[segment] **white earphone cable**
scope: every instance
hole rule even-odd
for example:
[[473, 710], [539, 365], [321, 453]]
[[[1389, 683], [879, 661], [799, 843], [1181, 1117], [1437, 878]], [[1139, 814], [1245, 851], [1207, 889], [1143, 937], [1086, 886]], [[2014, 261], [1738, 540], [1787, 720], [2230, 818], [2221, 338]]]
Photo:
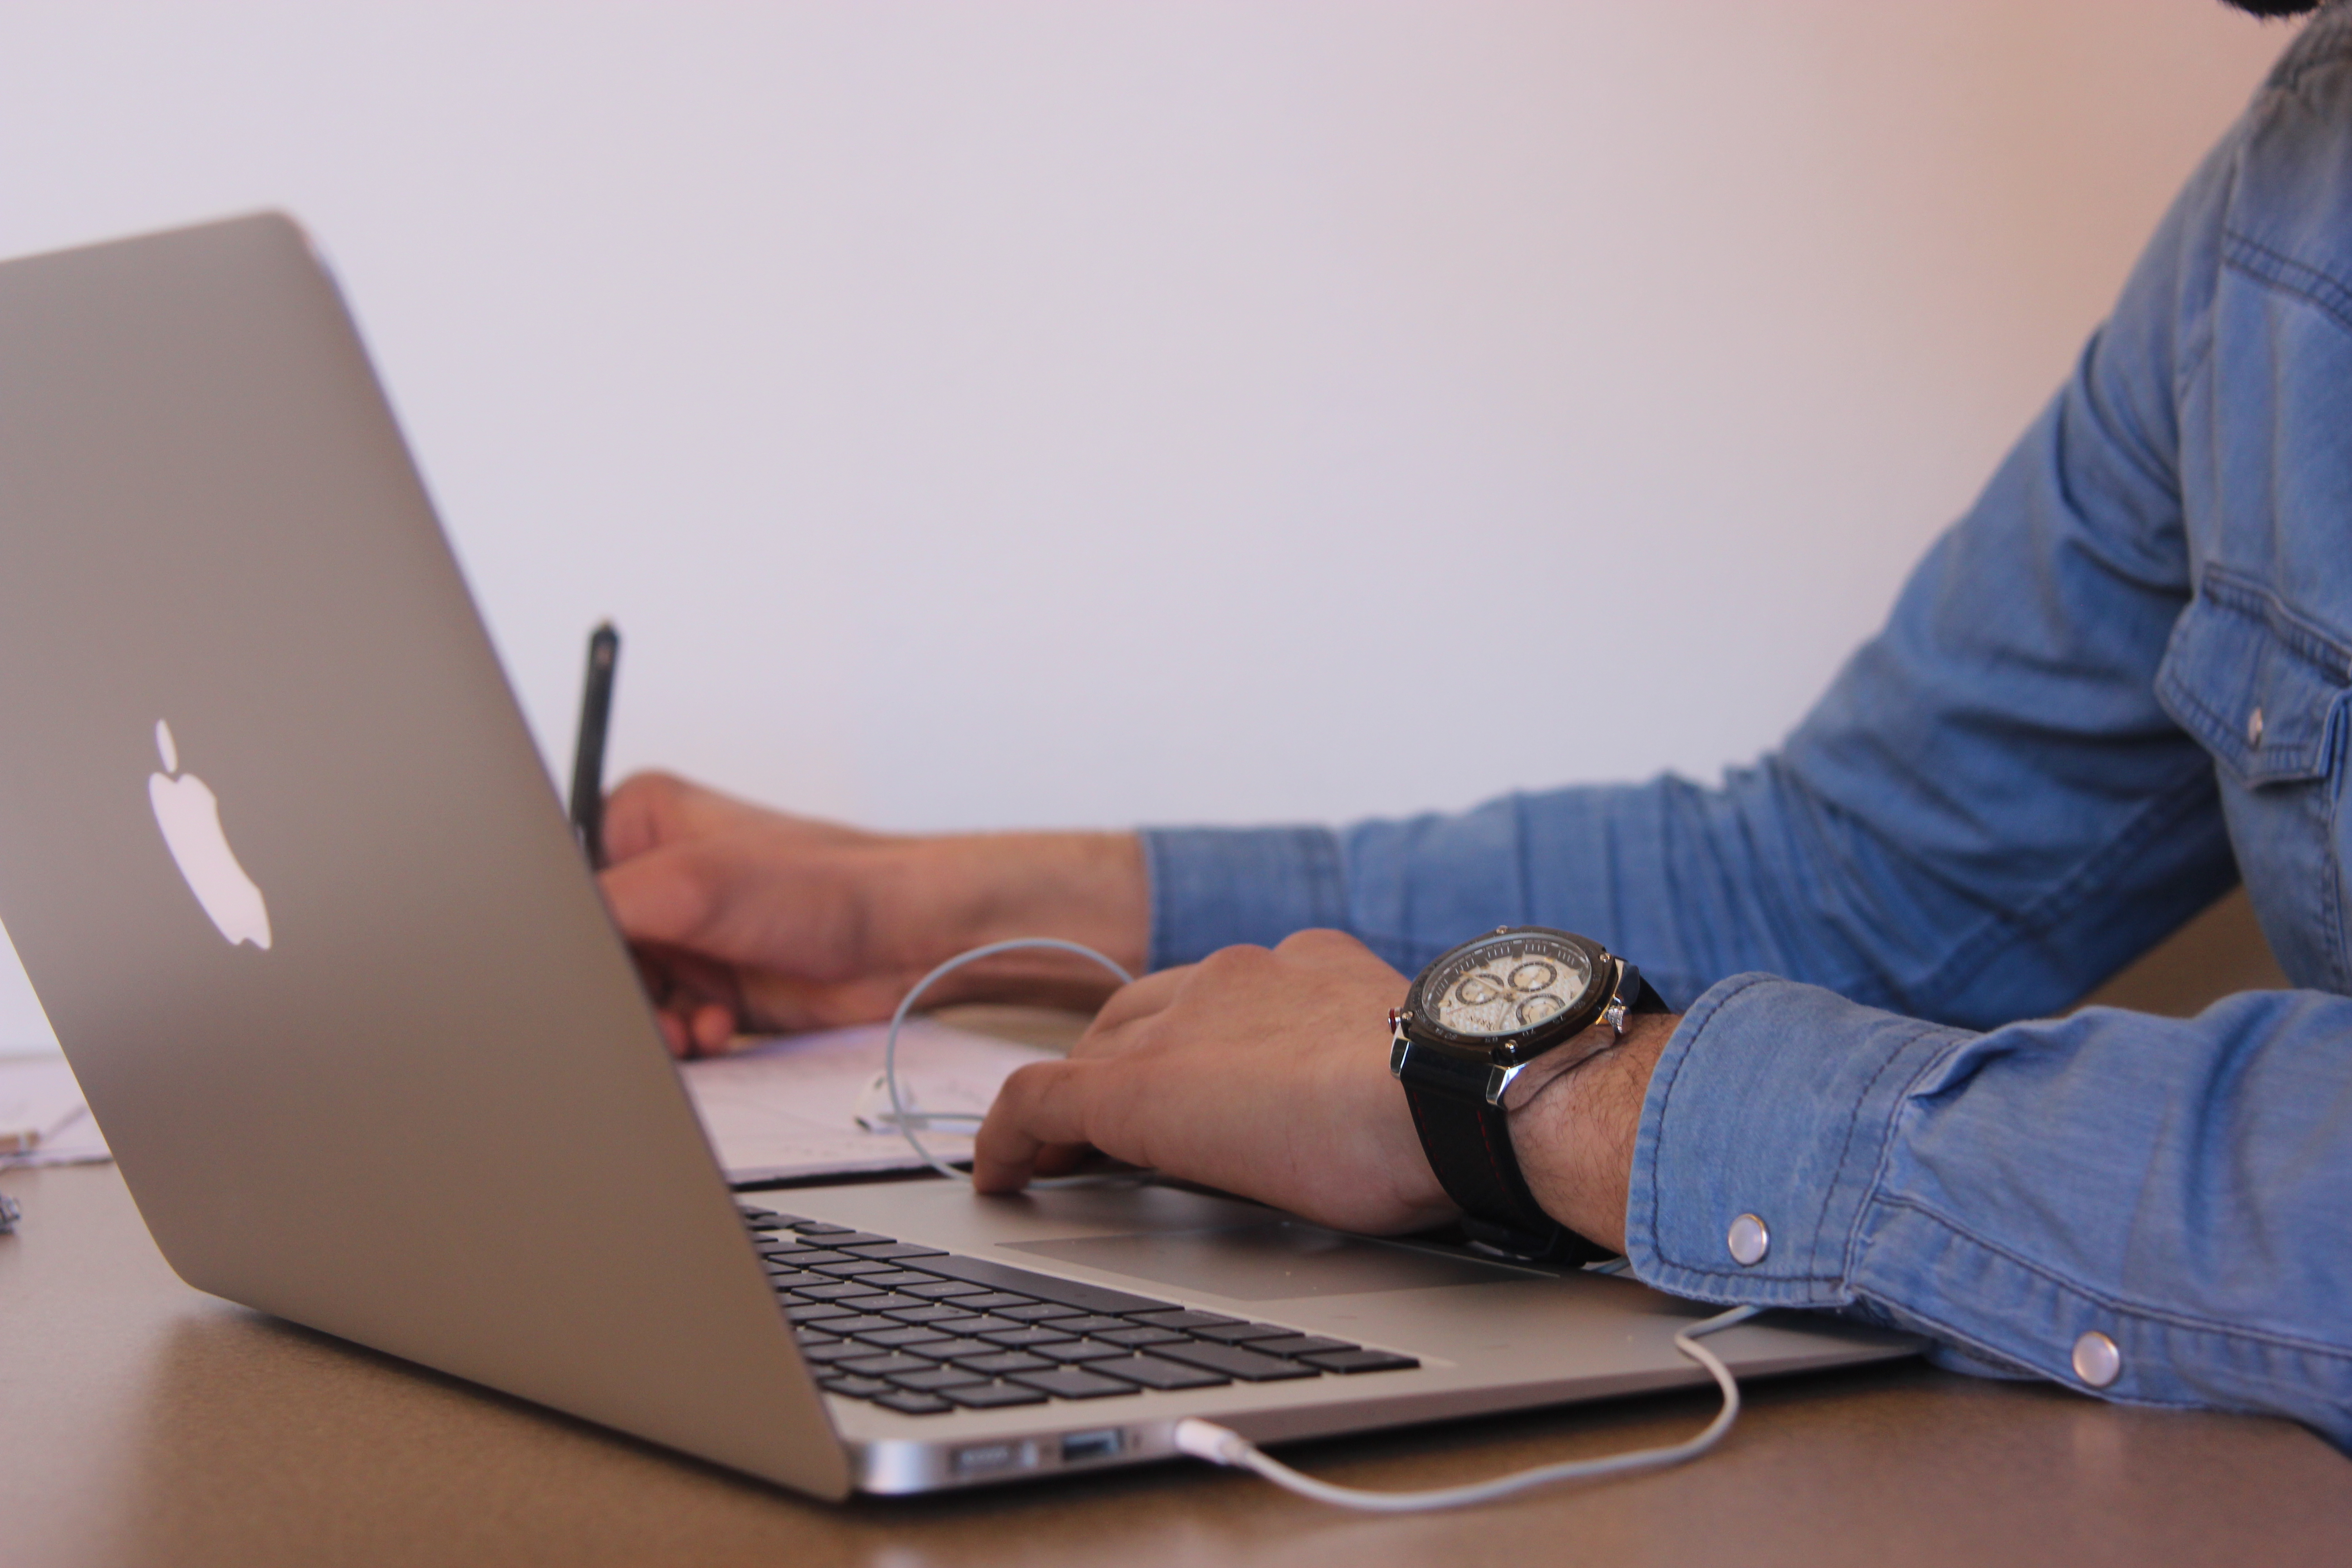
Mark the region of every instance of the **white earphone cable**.
[[[922, 1118], [909, 1112], [898, 1076], [897, 1051], [901, 1027], [918, 1000], [939, 980], [973, 962], [1007, 952], [1043, 949], [1066, 952], [1088, 959], [1116, 975], [1122, 984], [1132, 983], [1133, 976], [1118, 963], [1084, 944], [1064, 939], [1039, 937], [1000, 941], [969, 950], [938, 965], [910, 989], [894, 1012], [886, 1041], [884, 1077], [888, 1094], [894, 1125], [919, 1158], [934, 1170], [953, 1180], [969, 1183], [971, 1175], [937, 1157], [919, 1138], [914, 1128]], [[1098, 1175], [1033, 1180], [1031, 1187], [1094, 1184], [1106, 1179]], [[1115, 1180], [1137, 1180], [1136, 1173], [1121, 1173]]]

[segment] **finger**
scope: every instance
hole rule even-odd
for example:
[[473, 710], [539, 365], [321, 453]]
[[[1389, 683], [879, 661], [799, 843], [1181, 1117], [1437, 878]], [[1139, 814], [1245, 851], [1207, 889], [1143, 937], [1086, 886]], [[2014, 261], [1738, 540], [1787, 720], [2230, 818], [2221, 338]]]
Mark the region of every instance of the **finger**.
[[689, 1020], [689, 1027], [693, 1042], [698, 1053], [705, 1056], [722, 1054], [737, 1032], [738, 1021], [734, 1008], [716, 1003], [705, 1003], [694, 1010]]
[[1135, 1021], [1163, 1011], [1195, 973], [1196, 966], [1185, 965], [1155, 972], [1118, 990], [1101, 1007], [1073, 1055], [1088, 1054], [1087, 1046]]
[[974, 1141], [973, 1186], [981, 1193], [1012, 1192], [1026, 1184], [1045, 1146], [1089, 1143], [1083, 1115], [1087, 1087], [1098, 1065], [1072, 1059], [1031, 1064], [1008, 1076]]
[[664, 772], [644, 772], [630, 777], [606, 794], [602, 835], [608, 858], [615, 862], [632, 858], [661, 844], [688, 835], [690, 822], [698, 815], [705, 815], [702, 797], [710, 793], [688, 781]]
[[1061, 1175], [1075, 1171], [1086, 1163], [1096, 1152], [1089, 1145], [1047, 1144], [1041, 1148], [1033, 1164], [1033, 1176], [1048, 1177]]

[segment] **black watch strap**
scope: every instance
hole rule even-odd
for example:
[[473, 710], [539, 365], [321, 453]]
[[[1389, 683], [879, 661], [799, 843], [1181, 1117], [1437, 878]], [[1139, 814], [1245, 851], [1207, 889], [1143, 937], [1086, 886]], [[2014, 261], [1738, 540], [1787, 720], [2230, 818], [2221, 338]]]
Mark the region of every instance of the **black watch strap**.
[[[1451, 1052], [1423, 1051], [1411, 1054], [1399, 1075], [1426, 1157], [1446, 1193], [1465, 1212], [1464, 1228], [1475, 1239], [1496, 1250], [1535, 1260], [1580, 1264], [1612, 1257], [1612, 1253], [1562, 1226], [1542, 1209], [1526, 1181], [1511, 1141], [1507, 1110], [1486, 1100], [1486, 1064]], [[1665, 1005], [1644, 978], [1632, 1012], [1664, 1013]]]

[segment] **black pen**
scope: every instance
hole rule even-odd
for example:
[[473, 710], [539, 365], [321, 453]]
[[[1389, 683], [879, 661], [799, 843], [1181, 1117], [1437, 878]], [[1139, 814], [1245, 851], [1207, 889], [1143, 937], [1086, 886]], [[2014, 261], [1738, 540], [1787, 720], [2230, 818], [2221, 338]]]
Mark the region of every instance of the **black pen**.
[[577, 732], [569, 807], [573, 828], [593, 869], [602, 869], [605, 863], [602, 832], [604, 810], [604, 763], [619, 645], [618, 634], [609, 621], [600, 624], [591, 635], [580, 721]]

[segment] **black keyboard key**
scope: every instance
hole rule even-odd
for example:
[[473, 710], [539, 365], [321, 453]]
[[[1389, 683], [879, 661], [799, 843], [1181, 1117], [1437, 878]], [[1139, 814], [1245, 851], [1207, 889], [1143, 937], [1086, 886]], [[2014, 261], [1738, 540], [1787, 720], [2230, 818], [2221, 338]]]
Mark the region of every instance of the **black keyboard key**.
[[1055, 1363], [1023, 1352], [1005, 1351], [993, 1353], [961, 1358], [956, 1363], [969, 1370], [984, 1373], [993, 1376], [1051, 1369]]
[[891, 1391], [892, 1384], [883, 1380], [855, 1375], [822, 1379], [820, 1385], [832, 1393], [862, 1399]]
[[1173, 1331], [1146, 1327], [1135, 1327], [1097, 1331], [1092, 1336], [1115, 1344], [1130, 1347], [1139, 1347], [1182, 1342], [1187, 1336]]
[[843, 1371], [869, 1376], [887, 1377], [897, 1373], [917, 1372], [928, 1369], [931, 1363], [920, 1358], [902, 1353], [869, 1354], [840, 1360], [833, 1363]]
[[904, 1286], [930, 1284], [933, 1277], [904, 1269], [885, 1272], [870, 1273], [859, 1277], [864, 1282], [882, 1289], [896, 1289]]
[[802, 1286], [817, 1286], [833, 1283], [828, 1277], [802, 1270], [771, 1267], [767, 1271], [772, 1286], [780, 1289], [791, 1289]]
[[1063, 1279], [992, 1261], [950, 1257], [929, 1260], [922, 1267], [930, 1273], [989, 1287], [996, 1290], [1020, 1293], [1034, 1300], [1073, 1307], [1087, 1312], [1128, 1315], [1171, 1309], [1171, 1303], [1100, 1287]]
[[1207, 1327], [1239, 1323], [1241, 1320], [1218, 1314], [1177, 1309], [1124, 1314], [1141, 1324], [1175, 1331], [1191, 1331]]
[[889, 1244], [896, 1239], [824, 1222], [802, 1221], [786, 1227], [797, 1234], [820, 1239], [822, 1246]]
[[762, 1255], [769, 1262], [782, 1262], [792, 1267], [808, 1268], [823, 1265], [868, 1261], [856, 1258], [850, 1255], [820, 1248], [804, 1249], [762, 1249]]
[[1244, 1381], [1260, 1382], [1318, 1376], [1318, 1369], [1258, 1352], [1244, 1347], [1194, 1342], [1157, 1347], [1159, 1355]]
[[1279, 1339], [1252, 1341], [1247, 1348], [1261, 1353], [1297, 1358], [1312, 1353], [1353, 1351], [1360, 1348], [1351, 1342], [1313, 1335], [1291, 1334]]
[[951, 1366], [933, 1366], [923, 1371], [898, 1374], [891, 1381], [899, 1386], [923, 1392], [935, 1392], [950, 1387], [990, 1381], [985, 1376]]
[[1285, 1337], [1297, 1337], [1295, 1331], [1264, 1323], [1242, 1322], [1202, 1326], [1191, 1331], [1193, 1338], [1218, 1342], [1234, 1343]]
[[[867, 1275], [902, 1272], [894, 1264], [877, 1260], [850, 1258], [839, 1262], [816, 1262], [804, 1265], [818, 1272], [837, 1278], [851, 1279]], [[929, 1279], [930, 1276], [923, 1275], [909, 1282], [921, 1282]]]
[[1046, 1319], [1087, 1316], [1073, 1309], [1057, 1303], [1039, 1302], [1025, 1306], [999, 1309], [1000, 1314], [1010, 1319], [1032, 1322]]
[[939, 1414], [951, 1410], [954, 1406], [933, 1394], [904, 1391], [877, 1395], [870, 1401], [875, 1405], [904, 1414], [919, 1415]]
[[1002, 1308], [1034, 1304], [1032, 1298], [998, 1291], [984, 1291], [981, 1293], [956, 1298], [958, 1304], [975, 1311], [992, 1311]]
[[886, 1310], [885, 1314], [900, 1322], [913, 1324], [937, 1323], [943, 1320], [950, 1320], [967, 1316], [954, 1307], [936, 1304], [927, 1304], [919, 1306]]
[[887, 1318], [861, 1314], [845, 1318], [826, 1318], [811, 1326], [820, 1328], [827, 1334], [846, 1336], [871, 1331], [883, 1330], [903, 1326]]
[[829, 1301], [844, 1297], [875, 1294], [870, 1288], [846, 1281], [831, 1281], [827, 1283], [789, 1287], [798, 1300], [813, 1301]]
[[858, 1244], [837, 1237], [826, 1238], [826, 1246], [864, 1258], [883, 1260], [894, 1260], [946, 1256], [941, 1249], [904, 1243]]
[[1091, 1340], [1074, 1340], [1056, 1344], [1044, 1344], [1032, 1347], [1034, 1353], [1063, 1363], [1082, 1363], [1087, 1362], [1127, 1356], [1133, 1352], [1124, 1347]]
[[978, 1336], [996, 1345], [1010, 1349], [1053, 1343], [1067, 1342], [1075, 1337], [1061, 1332], [1054, 1324], [1024, 1325], [1012, 1330], [990, 1331]]
[[1374, 1350], [1351, 1348], [1347, 1350], [1302, 1354], [1301, 1360], [1328, 1372], [1347, 1373], [1417, 1368], [1421, 1363], [1413, 1357]]
[[803, 1342], [801, 1348], [803, 1358], [813, 1364], [823, 1366], [837, 1364], [842, 1362], [875, 1354], [871, 1348], [850, 1340], [838, 1340], [814, 1344]]
[[835, 1303], [815, 1302], [787, 1305], [785, 1314], [789, 1321], [796, 1324], [819, 1322], [828, 1319], [857, 1315]]
[[1128, 1326], [1125, 1320], [1101, 1315], [1084, 1315], [1053, 1320], [1053, 1327], [1067, 1334], [1091, 1334], [1103, 1331], [1118, 1330]]
[[1232, 1381], [1211, 1372], [1145, 1355], [1137, 1355], [1124, 1359], [1091, 1362], [1085, 1369], [1094, 1374], [1112, 1377], [1156, 1390], [1177, 1390], [1223, 1385]]
[[940, 1392], [944, 1397], [963, 1407], [985, 1409], [1045, 1403], [1047, 1396], [1041, 1392], [1010, 1384], [990, 1383], [949, 1387]]
[[[991, 1314], [961, 1314], [956, 1317], [935, 1320], [936, 1325], [944, 1331], [961, 1334], [970, 1334], [1014, 1329], [1023, 1326], [1011, 1320]], [[961, 1302], [949, 1304], [961, 1307]]]
[[975, 1296], [987, 1293], [984, 1288], [961, 1281], [934, 1279], [930, 1283], [905, 1285], [898, 1288], [906, 1293], [931, 1300], [942, 1300]]
[[867, 1294], [835, 1298], [835, 1303], [864, 1312], [877, 1313], [918, 1306], [921, 1304], [918, 1300], [887, 1292], [876, 1292]]
[[887, 1349], [893, 1349], [943, 1338], [936, 1329], [927, 1326], [911, 1326], [861, 1333], [857, 1338], [864, 1343]]
[[907, 1349], [907, 1353], [919, 1354], [933, 1361], [956, 1361], [975, 1356], [997, 1354], [999, 1348], [981, 1340], [957, 1337], [953, 1338], [939, 1338], [919, 1342]]
[[1122, 1395], [1132, 1395], [1140, 1391], [1132, 1384], [1097, 1374], [1075, 1367], [1066, 1367], [1050, 1372], [1024, 1373], [1011, 1380], [1020, 1384], [1061, 1398], [1077, 1400]]

